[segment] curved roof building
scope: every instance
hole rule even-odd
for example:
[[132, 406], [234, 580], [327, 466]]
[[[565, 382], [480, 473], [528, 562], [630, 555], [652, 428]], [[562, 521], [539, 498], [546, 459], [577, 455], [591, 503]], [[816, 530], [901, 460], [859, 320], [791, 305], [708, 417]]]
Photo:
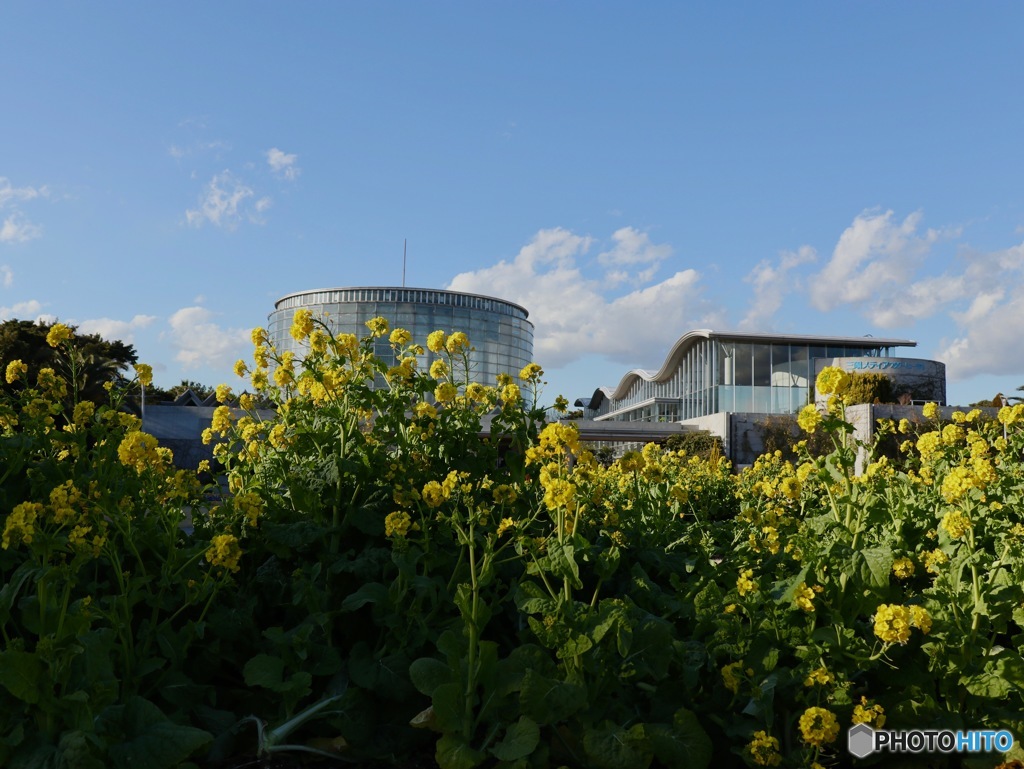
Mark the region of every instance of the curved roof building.
[[[813, 388], [817, 370], [836, 361], [852, 370], [884, 370], [888, 375], [908, 371], [932, 378], [941, 375], [941, 394], [930, 396], [944, 403], [944, 367], [934, 362], [891, 357], [898, 347], [916, 347], [916, 342], [908, 339], [730, 332], [700, 329], [687, 332], [675, 342], [658, 371], [635, 369], [628, 371], [615, 388], [598, 388], [590, 399], [581, 399], [575, 404], [584, 408], [586, 417], [603, 420], [642, 421], [681, 421], [723, 412], [772, 413], [795, 413], [813, 399]], [[866, 358], [878, 364], [874, 368], [860, 364]]]
[[[345, 287], [309, 290], [289, 294], [278, 300], [268, 318], [268, 330], [271, 340], [279, 351], [291, 350], [301, 356], [306, 350], [289, 335], [294, 314], [299, 307], [309, 309], [336, 333], [352, 333], [361, 338], [367, 334], [366, 321], [376, 317], [385, 317], [392, 328], [400, 327], [409, 330], [416, 342], [425, 345], [426, 335], [435, 330], [466, 332], [474, 349], [470, 354], [471, 380], [485, 384], [494, 384], [498, 373], [516, 374], [532, 360], [534, 328], [526, 309], [516, 304], [494, 297], [443, 290], [400, 287]], [[386, 360], [392, 360], [393, 352], [386, 336], [376, 341], [375, 353]], [[420, 361], [421, 367], [428, 367], [435, 355], [427, 351]]]

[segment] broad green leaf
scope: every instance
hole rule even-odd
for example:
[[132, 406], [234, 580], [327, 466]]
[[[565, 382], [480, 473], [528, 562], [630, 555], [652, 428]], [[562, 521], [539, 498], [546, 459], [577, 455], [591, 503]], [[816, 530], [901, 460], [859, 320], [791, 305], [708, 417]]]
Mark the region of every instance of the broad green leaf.
[[455, 677], [455, 672], [446, 664], [440, 660], [433, 658], [421, 658], [414, 661], [409, 668], [410, 679], [417, 690], [428, 696], [432, 695], [437, 686], [451, 682]]
[[440, 769], [473, 769], [481, 764], [486, 758], [485, 754], [472, 748], [458, 735], [446, 734], [439, 739], [436, 749], [435, 758]]
[[674, 714], [673, 725], [655, 724], [646, 726], [646, 733], [656, 757], [664, 766], [683, 767], [690, 769], [703, 769], [710, 764], [713, 752], [711, 739], [700, 724], [695, 714], [684, 707]]
[[243, 672], [245, 683], [249, 686], [260, 686], [276, 692], [281, 691], [283, 681], [284, 663], [282, 659], [265, 654], [258, 654], [249, 660], [244, 667]]
[[863, 584], [875, 588], [883, 588], [888, 586], [893, 559], [893, 554], [891, 548], [885, 546], [856, 551], [851, 558], [852, 572], [857, 575]]
[[557, 723], [565, 720], [588, 705], [587, 692], [585, 687], [567, 682], [545, 677], [533, 670], [528, 670], [524, 676], [520, 699], [520, 705], [524, 713], [541, 725]]
[[387, 587], [379, 583], [368, 583], [363, 585], [353, 593], [347, 596], [341, 603], [341, 611], [346, 612], [354, 611], [368, 604], [374, 604], [387, 605], [389, 596]]
[[590, 765], [596, 769], [646, 769], [654, 758], [646, 738], [645, 725], [641, 723], [636, 724], [628, 730], [606, 722], [602, 726], [588, 729], [584, 732], [583, 743]]
[[462, 688], [458, 682], [452, 682], [439, 685], [435, 688], [431, 698], [436, 722], [439, 729], [446, 733], [458, 731], [462, 725], [462, 721], [465, 711], [465, 699]]
[[501, 761], [514, 761], [530, 755], [536, 748], [540, 740], [540, 731], [538, 725], [526, 716], [522, 715], [517, 722], [509, 726], [503, 739], [491, 748], [492, 754]]
[[36, 655], [29, 652], [11, 650], [0, 652], [0, 683], [19, 699], [30, 704], [38, 704], [45, 683], [42, 679], [43, 665]]
[[126, 769], [170, 769], [178, 765], [212, 740], [212, 736], [203, 730], [177, 724], [169, 720], [157, 706], [140, 697], [132, 697], [124, 705], [109, 709], [106, 713], [109, 726], [112, 719], [124, 737], [123, 741], [110, 747], [109, 757], [113, 766]]

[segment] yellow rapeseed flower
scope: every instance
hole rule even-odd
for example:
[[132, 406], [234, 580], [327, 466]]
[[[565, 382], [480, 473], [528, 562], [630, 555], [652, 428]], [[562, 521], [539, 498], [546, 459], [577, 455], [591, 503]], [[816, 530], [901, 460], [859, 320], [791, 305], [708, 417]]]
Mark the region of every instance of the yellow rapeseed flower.
[[778, 739], [764, 731], [760, 730], [753, 733], [753, 738], [746, 748], [754, 764], [761, 766], [779, 766], [781, 762], [780, 745]]
[[972, 524], [970, 518], [962, 512], [958, 511], [951, 511], [945, 515], [940, 523], [940, 527], [946, 531], [951, 539], [959, 539], [963, 537], [971, 530]]
[[938, 407], [936, 403], [932, 402], [928, 402], [923, 406], [922, 411], [923, 416], [927, 419], [935, 419], [938, 415]]
[[815, 595], [814, 590], [802, 582], [797, 588], [794, 594], [794, 602], [796, 606], [806, 612], [811, 612], [815, 611], [813, 600]]
[[466, 334], [462, 332], [456, 332], [447, 338], [445, 343], [445, 347], [449, 354], [454, 355], [460, 354], [469, 349], [470, 343]]
[[143, 363], [138, 363], [134, 365], [136, 376], [141, 385], [145, 386], [149, 386], [152, 384], [153, 376], [153, 370], [151, 365]]
[[909, 640], [911, 627], [909, 610], [904, 606], [893, 604], [880, 604], [876, 611], [874, 625], [874, 634], [882, 641], [888, 643], [905, 643]]
[[412, 521], [410, 515], [404, 511], [396, 511], [387, 515], [384, 522], [384, 528], [385, 536], [402, 538], [407, 535], [412, 526]]
[[35, 522], [42, 514], [44, 510], [43, 505], [33, 502], [24, 502], [15, 506], [7, 518], [0, 543], [1, 548], [7, 550], [10, 546], [19, 544], [20, 542], [31, 543], [35, 532]]
[[824, 367], [818, 375], [816, 381], [816, 389], [819, 394], [826, 395], [842, 395], [849, 387], [851, 379], [848, 373], [837, 367], [833, 366]]
[[306, 339], [314, 329], [314, 321], [313, 314], [308, 308], [301, 308], [296, 310], [293, 316], [293, 322], [290, 331], [290, 335], [297, 341], [302, 341]]
[[205, 559], [214, 566], [236, 572], [240, 570], [239, 562], [242, 555], [242, 551], [237, 538], [230, 534], [223, 534], [212, 537], [211, 546], [206, 552]]
[[457, 396], [458, 392], [457, 387], [453, 384], [449, 382], [443, 382], [434, 391], [434, 396], [437, 402], [442, 404], [450, 402]]
[[908, 557], [903, 556], [895, 559], [892, 565], [892, 570], [895, 576], [899, 579], [907, 579], [914, 575], [914, 561]]
[[380, 337], [388, 333], [389, 327], [387, 319], [382, 317], [378, 317], [368, 320], [365, 325], [370, 329], [371, 334], [375, 337]]
[[816, 406], [812, 404], [807, 404], [799, 413], [797, 420], [799, 427], [809, 434], [813, 434], [818, 426], [822, 421], [822, 417]]
[[446, 335], [444, 331], [440, 330], [436, 330], [428, 334], [426, 342], [428, 350], [432, 352], [438, 353], [445, 349]]
[[55, 323], [49, 330], [46, 339], [48, 345], [55, 348], [64, 342], [70, 340], [73, 335], [72, 330], [66, 325], [62, 323]]
[[530, 363], [521, 370], [519, 374], [519, 377], [522, 381], [529, 382], [537, 380], [545, 373], [538, 363]]
[[6, 366], [6, 381], [8, 384], [12, 384], [28, 373], [28, 366], [21, 359], [14, 359]]
[[757, 585], [753, 580], [753, 569], [745, 569], [741, 571], [736, 583], [738, 592], [740, 596], [745, 596], [757, 590]]
[[859, 704], [855, 705], [852, 717], [852, 724], [866, 723], [876, 728], [880, 729], [884, 726], [886, 719], [883, 707], [876, 703], [872, 703], [863, 695]]
[[403, 347], [411, 341], [412, 337], [411, 332], [403, 328], [396, 328], [390, 332], [389, 340], [391, 344], [399, 347]]
[[815, 706], [806, 709], [799, 719], [799, 726], [804, 742], [817, 747], [822, 747], [835, 740], [839, 732], [839, 725], [836, 716], [830, 711], [824, 708]]

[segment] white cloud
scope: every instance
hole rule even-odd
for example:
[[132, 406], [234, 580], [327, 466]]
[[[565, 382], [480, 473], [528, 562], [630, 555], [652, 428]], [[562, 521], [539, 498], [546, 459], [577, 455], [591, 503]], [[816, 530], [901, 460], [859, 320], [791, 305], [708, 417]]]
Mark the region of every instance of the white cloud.
[[[688, 329], [717, 318], [700, 295], [699, 274], [691, 269], [679, 271], [665, 280], [615, 298], [608, 294], [608, 281], [585, 277], [577, 265], [577, 259], [585, 255], [594, 243], [593, 238], [556, 228], [539, 231], [514, 259], [476, 271], [459, 274], [447, 285], [450, 289], [498, 296], [525, 306], [535, 327], [535, 358], [547, 367], [560, 367], [589, 354], [599, 354], [631, 365], [660, 366], [669, 345]], [[613, 235], [614, 247], [604, 253], [606, 265], [656, 262], [665, 258], [667, 246], [651, 246], [643, 234], [626, 227]]]
[[186, 210], [186, 221], [190, 226], [199, 227], [208, 222], [215, 226], [233, 229], [244, 220], [256, 223], [263, 223], [258, 215], [269, 206], [270, 198], [261, 198], [253, 207], [247, 203], [255, 195], [254, 190], [239, 179], [228, 169], [213, 177], [200, 196], [198, 208]]
[[250, 334], [249, 330], [225, 328], [215, 322], [215, 314], [207, 308], [196, 306], [179, 309], [169, 319], [169, 342], [176, 350], [175, 359], [187, 369], [197, 368], [204, 365], [226, 365], [241, 357], [250, 341]]
[[19, 319], [38, 320], [42, 317], [49, 317], [40, 315], [42, 308], [42, 304], [36, 300], [30, 300], [17, 303], [9, 307], [0, 307], [0, 321], [4, 321], [12, 319]]
[[[605, 279], [609, 285], [614, 286], [629, 282], [635, 285], [641, 285], [650, 281], [656, 273], [661, 263], [672, 255], [674, 249], [668, 244], [658, 245], [651, 242], [648, 234], [631, 227], [623, 227], [613, 233], [612, 238], [615, 243], [613, 248], [598, 255], [597, 262], [608, 268]], [[645, 266], [635, 273], [630, 273], [628, 268], [640, 267]]]
[[2, 275], [2, 283], [4, 288], [9, 288], [13, 285], [14, 279], [14, 275], [13, 271], [9, 265], [2, 265], [0, 268], [0, 275]]
[[97, 334], [108, 341], [119, 340], [127, 344], [134, 343], [134, 331], [149, 327], [156, 320], [156, 316], [144, 315], [136, 315], [129, 321], [124, 321], [107, 318], [85, 320], [78, 324], [79, 331], [84, 334]]
[[1024, 323], [1024, 286], [1017, 285], [1011, 295], [1003, 302], [996, 302], [994, 296], [988, 295], [978, 298], [967, 312], [960, 316], [966, 322], [957, 338], [943, 341], [935, 357], [946, 363], [948, 378], [956, 380], [966, 379], [978, 374], [1017, 375], [1024, 381], [1024, 357], [1020, 352], [1020, 330]]
[[5, 219], [0, 227], [0, 243], [7, 242], [26, 242], [40, 236], [42, 232], [40, 227], [30, 222], [19, 212], [14, 212]]
[[46, 186], [38, 187], [24, 187], [16, 188], [12, 186], [8, 178], [4, 177], [0, 177], [0, 208], [6, 207], [9, 202], [30, 200], [40, 197], [48, 197], [49, 191]]
[[829, 261], [821, 272], [812, 277], [809, 287], [810, 300], [815, 308], [825, 311], [842, 304], [861, 305], [871, 303], [881, 295], [888, 296], [894, 288], [907, 285], [917, 268], [944, 233], [929, 229], [922, 235], [916, 234], [921, 218], [920, 212], [913, 213], [900, 222], [893, 221], [893, 211], [889, 210], [882, 214], [864, 212], [842, 233]]
[[785, 251], [780, 254], [777, 265], [768, 260], [763, 260], [743, 279], [754, 286], [754, 298], [746, 315], [740, 324], [741, 328], [751, 330], [765, 330], [771, 323], [772, 318], [782, 305], [785, 295], [801, 288], [800, 279], [791, 275], [797, 267], [817, 261], [817, 254], [814, 248], [805, 245], [794, 251]]
[[294, 181], [302, 171], [296, 164], [297, 158], [297, 154], [288, 154], [277, 148], [272, 148], [265, 153], [269, 166], [274, 174], [289, 181]]

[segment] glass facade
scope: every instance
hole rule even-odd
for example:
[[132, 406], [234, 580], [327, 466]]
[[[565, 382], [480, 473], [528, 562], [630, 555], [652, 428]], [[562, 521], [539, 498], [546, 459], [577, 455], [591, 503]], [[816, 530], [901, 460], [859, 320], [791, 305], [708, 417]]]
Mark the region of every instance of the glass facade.
[[812, 399], [815, 359], [849, 356], [889, 357], [894, 347], [915, 344], [908, 340], [779, 337], [758, 339], [740, 334], [708, 332], [695, 333], [692, 342], [683, 346], [675, 367], [656, 373], [638, 372], [624, 380], [625, 393], [618, 397], [606, 390], [592, 400], [584, 415], [590, 418], [629, 421], [680, 421], [721, 412], [784, 414], [797, 412]]
[[[472, 381], [493, 385], [499, 373], [516, 374], [533, 359], [533, 327], [524, 308], [497, 298], [439, 290], [398, 287], [360, 287], [317, 290], [291, 294], [279, 300], [268, 318], [268, 333], [278, 351], [293, 350], [298, 357], [305, 354], [305, 347], [291, 338], [290, 331], [295, 310], [305, 308], [310, 310], [336, 333], [351, 333], [361, 338], [369, 332], [365, 323], [375, 317], [385, 317], [392, 328], [402, 327], [411, 332], [414, 341], [425, 346], [426, 336], [436, 330], [465, 332], [475, 350], [470, 355]], [[393, 362], [393, 352], [386, 336], [375, 342], [375, 353], [387, 362]], [[436, 356], [428, 351], [418, 361], [424, 371]]]

